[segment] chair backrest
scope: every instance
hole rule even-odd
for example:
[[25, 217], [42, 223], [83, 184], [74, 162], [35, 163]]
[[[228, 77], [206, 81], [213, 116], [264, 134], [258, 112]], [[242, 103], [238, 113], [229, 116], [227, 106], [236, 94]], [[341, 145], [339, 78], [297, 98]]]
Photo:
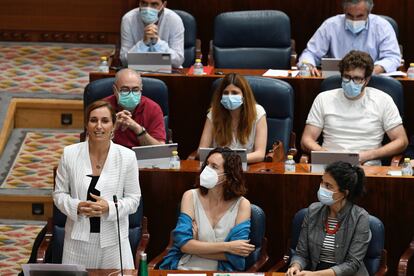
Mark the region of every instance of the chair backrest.
[[261, 68], [286, 69], [290, 69], [291, 41], [291, 34], [290, 19], [285, 13], [275, 10], [258, 10], [254, 11], [250, 11], [228, 12], [217, 15], [214, 21], [214, 28], [213, 51], [215, 68], [242, 68], [257, 69]]
[[197, 29], [197, 24], [195, 19], [192, 15], [185, 11], [181, 10], [172, 10], [180, 16], [183, 22], [184, 28], [185, 29], [184, 36], [184, 63], [181, 65], [185, 68], [190, 67], [194, 64], [196, 56], [196, 51]]
[[264, 211], [257, 205], [251, 204], [251, 229], [249, 237], [251, 244], [255, 245], [255, 249], [246, 259], [245, 268], [249, 268], [260, 258], [261, 254], [261, 250], [264, 249], [263, 241], [265, 236], [266, 223], [266, 219]]
[[[403, 118], [404, 112], [404, 96], [402, 84], [397, 80], [393, 78], [382, 76], [373, 75], [370, 81], [367, 86], [375, 88], [380, 90], [386, 93], [391, 96], [395, 103], [399, 111], [401, 117]], [[342, 80], [340, 75], [336, 75], [327, 78], [321, 83], [320, 92], [335, 89], [341, 87]]]
[[[374, 275], [379, 269], [381, 264], [381, 259], [384, 248], [385, 236], [385, 232], [383, 223], [377, 217], [370, 215], [369, 220], [370, 228], [372, 235], [365, 258], [364, 259], [364, 263], [370, 275]], [[290, 257], [296, 252], [296, 248], [298, 241], [300, 233], [303, 220], [308, 209], [307, 208], [303, 208], [296, 213], [292, 222], [291, 244], [289, 249]]]
[[[168, 89], [165, 83], [161, 80], [152, 78], [142, 77], [142, 82], [143, 86], [142, 95], [146, 96], [158, 104], [163, 112], [166, 132], [167, 137], [169, 132], [168, 127], [168, 117], [169, 113], [168, 96]], [[109, 96], [113, 94], [113, 90], [112, 89], [115, 78], [104, 78], [89, 83], [85, 88], [83, 97], [84, 103], [84, 110], [90, 104], [95, 101], [102, 99]]]
[[395, 33], [398, 40], [399, 34], [399, 28], [397, 23], [392, 17], [385, 15], [379, 15], [383, 18], [389, 22], [394, 30]]
[[[51, 260], [46, 260], [47, 263], [62, 263], [62, 259], [63, 249], [65, 230], [66, 217], [54, 204], [53, 211], [53, 236], [51, 246]], [[141, 224], [143, 217], [143, 200], [141, 196], [140, 204], [137, 210], [134, 214], [129, 215], [129, 238], [131, 249], [133, 253], [135, 264], [135, 253], [140, 241], [141, 233], [142, 229]]]
[[[268, 129], [267, 146], [267, 150], [271, 149], [275, 140], [281, 140], [284, 144], [285, 152], [287, 152], [289, 147], [291, 133], [293, 128], [294, 108], [294, 91], [290, 84], [282, 80], [255, 76], [244, 76], [249, 83], [253, 92], [257, 103], [263, 106], [266, 112]], [[212, 87], [215, 92], [222, 80], [219, 79], [214, 82]]]

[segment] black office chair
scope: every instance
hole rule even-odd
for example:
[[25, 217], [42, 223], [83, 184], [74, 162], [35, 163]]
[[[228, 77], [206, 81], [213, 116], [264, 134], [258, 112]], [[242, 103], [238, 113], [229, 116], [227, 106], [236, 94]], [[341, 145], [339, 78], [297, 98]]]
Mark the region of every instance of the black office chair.
[[[142, 77], [142, 82], [143, 86], [142, 95], [146, 96], [158, 104], [163, 112], [166, 132], [166, 142], [169, 142], [171, 139], [171, 132], [168, 127], [168, 117], [169, 113], [168, 98], [168, 89], [165, 83], [161, 80], [152, 78]], [[104, 78], [89, 83], [85, 88], [83, 97], [84, 105], [84, 110], [90, 104], [95, 101], [102, 99], [109, 96], [113, 94], [113, 85], [115, 78]]]
[[[293, 148], [295, 148], [294, 141], [291, 141], [291, 137], [293, 128], [294, 110], [294, 91], [290, 84], [282, 80], [255, 76], [245, 76], [252, 90], [258, 104], [262, 105], [266, 112], [267, 125], [268, 129], [267, 146], [266, 145], [267, 150], [271, 150], [273, 144], [277, 139], [283, 142], [285, 154], [286, 153]], [[223, 79], [216, 79], [212, 86], [213, 92], [217, 89]]]
[[184, 36], [184, 63], [181, 65], [185, 68], [191, 67], [195, 63], [197, 48], [201, 46], [197, 46], [197, 24], [195, 19], [192, 15], [185, 11], [181, 10], [172, 10], [179, 15], [183, 22], [184, 28], [185, 29]]
[[220, 14], [215, 18], [214, 25], [214, 36], [212, 48], [214, 57], [214, 63], [216, 68], [236, 68], [259, 69], [265, 68], [290, 69], [291, 47], [291, 42], [290, 19], [285, 13], [275, 10], [258, 10], [254, 11], [228, 12]]
[[[372, 235], [367, 251], [366, 255], [364, 259], [364, 263], [368, 271], [369, 275], [385, 275], [388, 269], [386, 261], [387, 253], [384, 248], [385, 238], [385, 231], [383, 223], [377, 217], [370, 215], [369, 218], [369, 224]], [[302, 226], [303, 220], [308, 209], [307, 208], [303, 208], [296, 213], [292, 221], [291, 240], [287, 251], [282, 260], [278, 261], [269, 271], [285, 271], [290, 263], [291, 256], [295, 254], [298, 241]]]

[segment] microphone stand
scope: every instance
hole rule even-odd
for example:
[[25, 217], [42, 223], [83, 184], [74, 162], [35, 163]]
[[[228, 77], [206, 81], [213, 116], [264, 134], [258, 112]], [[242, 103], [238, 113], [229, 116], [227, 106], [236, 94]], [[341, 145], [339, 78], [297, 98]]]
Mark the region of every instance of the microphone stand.
[[120, 229], [119, 218], [118, 205], [117, 196], [115, 195], [113, 195], [113, 200], [115, 205], [116, 211], [117, 220], [118, 234], [119, 249], [120, 253], [120, 262], [121, 272], [121, 276], [124, 276], [123, 271], [122, 254], [121, 246]]

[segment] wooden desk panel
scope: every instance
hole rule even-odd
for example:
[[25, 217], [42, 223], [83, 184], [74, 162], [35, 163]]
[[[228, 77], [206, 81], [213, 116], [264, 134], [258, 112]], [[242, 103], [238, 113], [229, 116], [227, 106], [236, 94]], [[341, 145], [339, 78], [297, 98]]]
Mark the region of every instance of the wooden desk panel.
[[[186, 75], [185, 69], [182, 74], [149, 74], [144, 76], [157, 78], [163, 80], [169, 88], [169, 106], [170, 110], [169, 123], [173, 133], [173, 140], [179, 144], [179, 154], [181, 158], [185, 158], [192, 152], [197, 149], [203, 128], [212, 95], [211, 86], [216, 79], [222, 77], [222, 75], [216, 75], [200, 76]], [[300, 141], [308, 113], [310, 109], [314, 99], [319, 92], [319, 88], [323, 78], [279, 78], [291, 84], [295, 92], [294, 121], [294, 126], [293, 128], [297, 135], [296, 146], [300, 149]], [[414, 111], [410, 106], [414, 101], [414, 80], [401, 79], [404, 89], [405, 104], [404, 123], [409, 135], [414, 134]], [[245, 75], [262, 75], [266, 70], [233, 70], [217, 69], [215, 70], [227, 73], [232, 71], [236, 71]], [[90, 80], [113, 76], [113, 73], [108, 74], [100, 73], [90, 73]]]
[[[245, 173], [248, 187], [247, 199], [261, 207], [266, 215], [266, 235], [269, 241], [268, 251], [273, 260], [280, 258], [286, 249], [287, 241], [290, 236], [290, 227], [293, 216], [300, 209], [306, 207], [311, 203], [317, 201], [316, 195], [322, 175], [306, 173], [307, 167], [298, 166], [298, 173], [283, 174], [283, 164], [275, 163], [261, 163], [250, 167], [249, 171]], [[383, 221], [386, 231], [386, 239], [385, 246], [388, 252], [388, 264], [392, 272], [396, 270], [398, 259], [411, 240], [414, 230], [414, 177], [390, 177], [385, 175], [388, 169], [387, 167], [367, 168], [367, 195], [358, 204], [367, 209], [369, 213], [378, 217]], [[150, 169], [140, 170], [140, 181], [144, 202], [144, 213], [149, 219], [149, 231], [151, 235], [149, 250], [150, 258], [154, 257], [164, 249], [168, 242], [170, 231], [175, 227], [179, 204], [182, 194], [187, 190], [192, 188], [199, 173], [199, 163], [195, 161], [182, 161], [182, 171]]]

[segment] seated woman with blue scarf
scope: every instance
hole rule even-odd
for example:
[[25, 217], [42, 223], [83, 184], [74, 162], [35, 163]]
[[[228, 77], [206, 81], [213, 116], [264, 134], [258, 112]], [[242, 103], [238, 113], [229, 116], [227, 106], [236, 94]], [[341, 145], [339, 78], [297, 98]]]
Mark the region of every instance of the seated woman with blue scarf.
[[242, 196], [247, 192], [242, 175], [242, 165], [240, 157], [229, 148], [216, 148], [210, 152], [202, 167], [197, 188], [184, 192], [181, 203], [181, 210], [176, 227], [173, 231], [174, 245], [158, 268], [165, 269], [231, 271], [245, 271], [245, 259], [255, 248], [249, 241], [251, 207], [249, 201]]

